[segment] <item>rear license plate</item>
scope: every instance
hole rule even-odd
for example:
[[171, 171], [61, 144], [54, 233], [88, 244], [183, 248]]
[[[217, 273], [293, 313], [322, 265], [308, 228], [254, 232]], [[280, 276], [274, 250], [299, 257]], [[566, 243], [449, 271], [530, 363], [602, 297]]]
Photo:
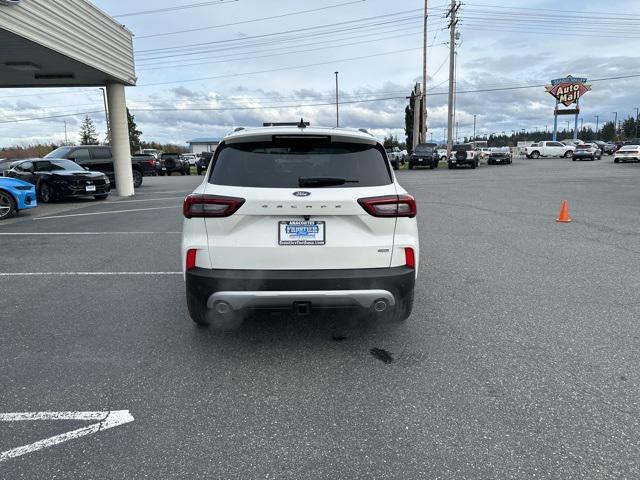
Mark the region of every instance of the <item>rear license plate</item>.
[[279, 245], [325, 245], [325, 221], [279, 221]]
[[96, 190], [96, 186], [94, 185], [87, 185], [86, 187], [86, 191], [89, 192], [95, 192]]

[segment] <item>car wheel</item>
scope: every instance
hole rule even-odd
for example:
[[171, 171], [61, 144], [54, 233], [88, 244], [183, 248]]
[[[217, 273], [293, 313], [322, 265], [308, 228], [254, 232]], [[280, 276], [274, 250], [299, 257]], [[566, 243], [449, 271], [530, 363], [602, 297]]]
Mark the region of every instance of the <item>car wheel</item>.
[[134, 188], [138, 188], [142, 185], [143, 181], [143, 175], [137, 170], [133, 170], [133, 182]]
[[572, 158], [573, 156], [573, 151], [569, 150], [570, 151], [567, 151], [564, 155], [565, 158]]
[[619, 163], [619, 159], [615, 158], [614, 161], [614, 163]]
[[408, 167], [409, 170], [413, 170], [414, 166], [415, 165], [411, 162], [409, 162]]
[[11, 194], [7, 192], [0, 190], [0, 220], [3, 220], [12, 216], [16, 213], [16, 203]]
[[430, 169], [432, 170], [436, 168], [436, 166], [432, 161], [429, 166]]
[[455, 167], [452, 163], [448, 163], [448, 169], [454, 169]]
[[391, 322], [402, 322], [408, 319], [412, 312], [414, 301], [414, 292], [413, 290], [403, 297], [397, 298], [396, 305], [387, 313], [387, 320]]
[[185, 171], [186, 175], [191, 175], [191, 167], [187, 167]]
[[109, 195], [105, 194], [101, 195], [94, 195], [94, 199], [97, 200], [103, 200], [107, 199]]
[[470, 166], [472, 168], [470, 169], [474, 169], [478, 166], [477, 165], [475, 161], [473, 161]]
[[49, 203], [53, 202], [53, 195], [51, 189], [47, 183], [43, 183], [40, 185], [39, 192], [39, 196], [43, 202], [44, 203]]
[[244, 320], [241, 314], [236, 312], [231, 312], [226, 315], [211, 314], [213, 312], [208, 310], [206, 305], [196, 299], [187, 293], [186, 297], [187, 301], [187, 305], [191, 319], [200, 326], [210, 326], [219, 331], [232, 331], [238, 329]]
[[574, 161], [578, 160], [576, 158], [572, 158], [572, 161], [576, 162]]
[[536, 151], [533, 151], [529, 156], [529, 158], [536, 159], [538, 159], [540, 157], [540, 153]]

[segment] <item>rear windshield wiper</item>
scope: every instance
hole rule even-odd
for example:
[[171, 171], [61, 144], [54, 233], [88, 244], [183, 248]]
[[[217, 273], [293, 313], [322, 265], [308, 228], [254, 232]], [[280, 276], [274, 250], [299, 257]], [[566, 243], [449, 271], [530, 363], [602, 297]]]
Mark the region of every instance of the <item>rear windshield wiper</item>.
[[300, 177], [298, 180], [299, 187], [315, 187], [336, 186], [343, 185], [349, 183], [359, 183], [359, 180], [349, 180], [344, 178], [338, 177]]

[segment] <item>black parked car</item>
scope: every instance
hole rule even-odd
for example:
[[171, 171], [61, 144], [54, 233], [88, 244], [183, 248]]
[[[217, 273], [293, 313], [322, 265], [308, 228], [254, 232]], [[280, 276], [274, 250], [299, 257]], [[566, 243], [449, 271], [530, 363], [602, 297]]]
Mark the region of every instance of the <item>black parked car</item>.
[[[112, 185], [115, 184], [114, 166], [111, 147], [107, 146], [93, 145], [81, 145], [83, 146], [65, 147], [60, 147], [44, 157], [50, 159], [68, 159], [73, 161], [82, 167], [86, 167], [92, 171], [102, 172], [108, 177]], [[147, 159], [140, 159], [132, 158], [132, 163], [134, 187], [139, 188], [142, 184], [144, 175], [153, 175], [153, 170]]]
[[143, 176], [157, 176], [157, 168], [158, 162], [156, 156], [152, 154], [139, 153], [132, 155], [132, 162], [138, 164], [142, 168], [143, 172]]
[[20, 159], [13, 158], [10, 158], [6, 159], [0, 159], [0, 176], [3, 176], [5, 171], [8, 171], [14, 163], [18, 162]]
[[487, 163], [488, 165], [507, 164], [512, 164], [512, 159], [509, 147], [503, 147], [499, 148], [492, 149], [489, 153]]
[[110, 192], [110, 183], [108, 178], [104, 173], [87, 170], [74, 162], [66, 159], [48, 159], [32, 159], [20, 161], [13, 164], [6, 176], [16, 178], [36, 185], [36, 192], [39, 198], [45, 203], [53, 202], [59, 199], [73, 197], [86, 197], [91, 196], [98, 200], [103, 200], [107, 198]]
[[190, 166], [188, 161], [183, 160], [180, 153], [163, 153], [160, 158], [158, 165], [158, 175], [162, 176], [166, 175], [170, 175], [175, 172], [178, 172], [182, 175], [190, 175]]
[[425, 166], [434, 169], [438, 167], [439, 162], [439, 158], [437, 153], [435, 144], [418, 144], [412, 154], [410, 155], [408, 163], [408, 168], [411, 169], [418, 166]]
[[213, 158], [213, 152], [203, 152], [196, 162], [197, 173], [198, 175], [202, 174], [203, 171], [206, 171], [212, 158]]
[[614, 143], [609, 142], [605, 144], [604, 149], [604, 153], [611, 155], [612, 155], [616, 152], [618, 148], [616, 144]]

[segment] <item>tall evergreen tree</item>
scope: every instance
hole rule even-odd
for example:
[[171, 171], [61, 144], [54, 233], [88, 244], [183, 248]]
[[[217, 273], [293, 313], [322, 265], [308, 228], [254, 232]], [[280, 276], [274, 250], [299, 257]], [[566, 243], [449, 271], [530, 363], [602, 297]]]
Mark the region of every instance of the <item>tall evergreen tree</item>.
[[135, 122], [135, 118], [130, 112], [128, 108], [127, 109], [128, 129], [129, 133], [130, 149], [133, 153], [137, 152], [140, 148], [141, 142], [140, 138], [143, 132], [137, 128], [137, 124]]
[[79, 133], [81, 145], [94, 145], [98, 144], [98, 139], [96, 130], [95, 125], [89, 116], [87, 115], [83, 121], [81, 125], [81, 129]]

